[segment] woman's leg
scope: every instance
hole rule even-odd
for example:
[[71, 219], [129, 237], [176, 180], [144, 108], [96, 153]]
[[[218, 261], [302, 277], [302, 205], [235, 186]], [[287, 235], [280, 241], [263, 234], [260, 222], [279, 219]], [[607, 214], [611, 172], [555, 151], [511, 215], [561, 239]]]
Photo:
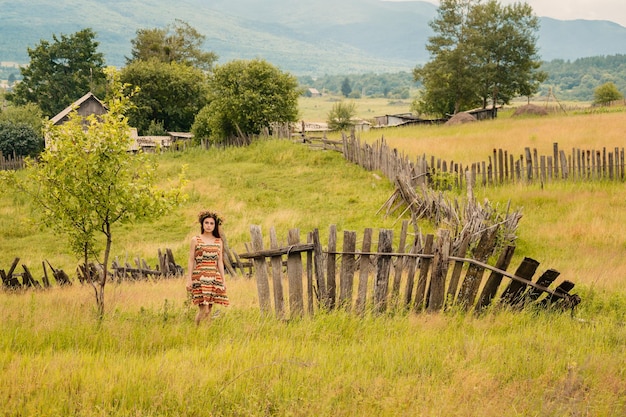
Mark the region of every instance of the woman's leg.
[[207, 318], [209, 322], [211, 318], [211, 316], [212, 304], [201, 304], [198, 306], [199, 310], [195, 318], [195, 321], [196, 325], [199, 325], [203, 319]]

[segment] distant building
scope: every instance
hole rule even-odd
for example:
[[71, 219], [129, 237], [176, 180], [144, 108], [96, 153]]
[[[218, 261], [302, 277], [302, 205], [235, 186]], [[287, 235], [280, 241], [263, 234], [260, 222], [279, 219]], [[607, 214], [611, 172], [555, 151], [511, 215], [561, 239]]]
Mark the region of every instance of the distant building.
[[[136, 128], [130, 128], [130, 135], [133, 140], [131, 145], [129, 151], [136, 152], [140, 150], [148, 152], [153, 152], [156, 148], [168, 149], [172, 147], [177, 149], [182, 148], [191, 142], [193, 135], [187, 132], [168, 132], [168, 136], [139, 136]], [[80, 116], [85, 117], [93, 114], [98, 115], [106, 114], [108, 110], [105, 104], [100, 101], [93, 93], [89, 92], [56, 115], [50, 121], [55, 125], [60, 125], [66, 122], [69, 118], [70, 114], [74, 108]], [[49, 146], [47, 137], [44, 142], [47, 149]]]
[[307, 91], [307, 96], [312, 97], [320, 97], [323, 95], [315, 88], [308, 88]]

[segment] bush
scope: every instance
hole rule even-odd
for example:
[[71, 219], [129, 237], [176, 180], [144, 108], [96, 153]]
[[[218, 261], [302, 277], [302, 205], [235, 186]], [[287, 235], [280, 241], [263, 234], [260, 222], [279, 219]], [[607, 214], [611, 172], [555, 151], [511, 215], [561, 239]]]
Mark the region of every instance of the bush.
[[0, 152], [4, 155], [12, 155], [15, 153], [16, 156], [36, 156], [43, 148], [43, 141], [41, 136], [34, 130], [32, 126], [26, 123], [17, 123], [5, 121], [0, 121]]

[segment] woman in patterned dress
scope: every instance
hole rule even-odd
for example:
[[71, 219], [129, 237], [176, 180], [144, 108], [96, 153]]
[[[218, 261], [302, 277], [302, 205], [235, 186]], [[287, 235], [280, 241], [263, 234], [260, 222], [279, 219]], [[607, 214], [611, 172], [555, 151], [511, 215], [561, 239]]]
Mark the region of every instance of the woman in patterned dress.
[[224, 267], [222, 242], [219, 232], [220, 218], [215, 212], [204, 211], [199, 214], [201, 234], [191, 239], [188, 271], [187, 289], [191, 294], [193, 303], [198, 306], [199, 310], [194, 321], [198, 325], [205, 319], [210, 322], [213, 304], [220, 304], [226, 306], [230, 303], [226, 293], [226, 288], [224, 278]]

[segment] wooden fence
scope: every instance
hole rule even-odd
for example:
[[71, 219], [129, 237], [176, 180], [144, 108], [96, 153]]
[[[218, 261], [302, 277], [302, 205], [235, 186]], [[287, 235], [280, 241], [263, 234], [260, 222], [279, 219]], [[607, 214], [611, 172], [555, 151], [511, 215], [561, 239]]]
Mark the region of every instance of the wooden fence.
[[14, 154], [5, 157], [0, 151], [0, 170], [16, 170], [25, 168], [26, 164], [23, 156], [17, 156]]
[[[150, 268], [145, 260], [135, 259], [135, 266], [126, 262], [122, 264], [117, 258], [113, 261], [108, 277], [118, 282], [126, 280], [160, 279], [178, 277], [184, 275], [184, 268], [175, 262], [173, 254], [169, 248], [164, 251], [158, 250], [158, 265], [154, 268]], [[15, 272], [21, 258], [15, 258], [8, 271], [0, 268], [0, 275], [4, 288], [12, 289], [47, 288], [51, 286], [51, 282], [48, 272], [48, 267], [57, 284], [61, 286], [72, 285], [73, 281], [66, 272], [60, 269], [56, 269], [47, 261], [42, 261], [43, 275], [40, 281], [34, 278], [30, 270], [26, 265], [22, 265], [23, 273]], [[78, 266], [76, 273], [81, 284], [88, 283], [100, 278], [103, 274], [101, 265], [90, 264], [88, 267], [83, 264]]]
[[[253, 260], [260, 307], [261, 311], [270, 313], [273, 305], [276, 317], [299, 317], [320, 310], [344, 309], [362, 315], [369, 311], [377, 315], [393, 308], [418, 312], [457, 308], [479, 312], [493, 305], [519, 309], [529, 305], [564, 308], [573, 308], [581, 301], [578, 295], [568, 293], [575, 285], [569, 281], [563, 281], [554, 289], [547, 288], [560, 276], [558, 271], [547, 269], [533, 283], [533, 277], [539, 268], [539, 261], [525, 257], [514, 273], [506, 272], [516, 247], [497, 248], [495, 244], [497, 229], [485, 230], [476, 246], [469, 251], [467, 243], [453, 240], [448, 230], [440, 229], [436, 236], [416, 233], [412, 242], [408, 242], [408, 221], [404, 221], [397, 246], [393, 247], [393, 230], [379, 229], [378, 242], [374, 241], [373, 229], [366, 228], [358, 250], [356, 231], [343, 231], [343, 250], [337, 250], [337, 230], [335, 226], [330, 227], [327, 250], [323, 250], [317, 229], [307, 235], [307, 243], [301, 243], [298, 229], [289, 230], [286, 245], [280, 246], [273, 227], [270, 232], [270, 248], [265, 250], [260, 226], [251, 226], [251, 251], [239, 257]], [[489, 259], [496, 259], [494, 266], [487, 263]], [[287, 283], [287, 297], [283, 286], [283, 282]]]
[[554, 143], [551, 155], [540, 155], [536, 148], [525, 148], [524, 154], [515, 156], [506, 150], [495, 148], [485, 161], [466, 164], [452, 160], [448, 161], [432, 156], [421, 155], [413, 160], [394, 148], [390, 148], [383, 138], [371, 144], [363, 142], [353, 134], [343, 136], [341, 141], [334, 141], [323, 138], [305, 138], [304, 142], [320, 148], [340, 151], [346, 159], [371, 171], [379, 170], [393, 182], [399, 176], [410, 179], [415, 187], [425, 184], [438, 188], [465, 187], [467, 181], [485, 186], [521, 182], [531, 183], [538, 182], [543, 183], [560, 180], [597, 180], [622, 181], [626, 180], [624, 148], [580, 149], [574, 148], [567, 152], [559, 148], [558, 143]]

